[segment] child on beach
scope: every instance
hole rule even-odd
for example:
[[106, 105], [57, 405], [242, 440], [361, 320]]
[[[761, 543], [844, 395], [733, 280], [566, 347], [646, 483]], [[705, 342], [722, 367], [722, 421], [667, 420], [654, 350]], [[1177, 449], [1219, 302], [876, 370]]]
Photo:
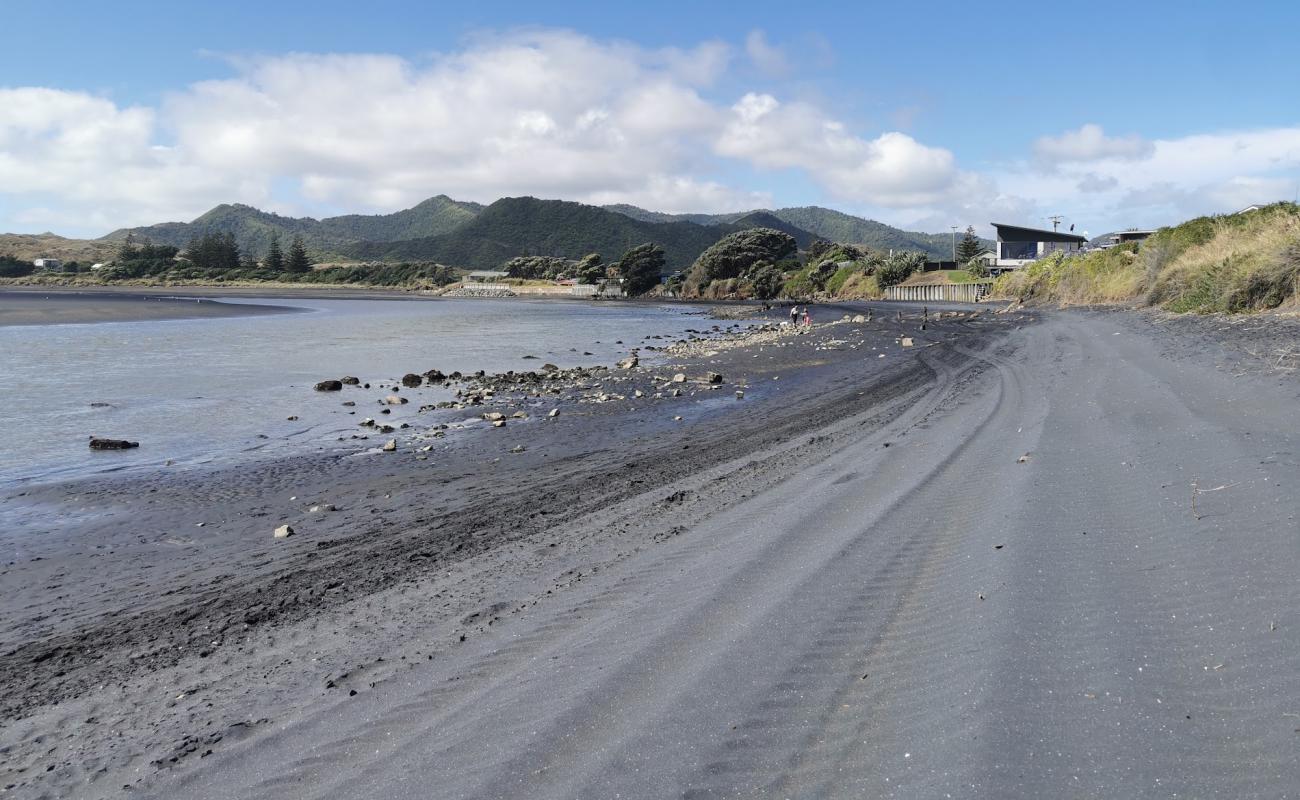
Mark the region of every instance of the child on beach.
[[806, 327], [811, 327], [812, 323], [810, 313], [808, 307], [805, 306], [803, 316], [803, 325]]

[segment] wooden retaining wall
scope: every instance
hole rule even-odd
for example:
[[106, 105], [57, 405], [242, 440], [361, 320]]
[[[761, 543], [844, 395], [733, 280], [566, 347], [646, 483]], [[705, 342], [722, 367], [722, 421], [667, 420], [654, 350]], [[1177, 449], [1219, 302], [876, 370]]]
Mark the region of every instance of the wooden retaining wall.
[[977, 302], [989, 293], [991, 286], [990, 282], [980, 282], [976, 283], [916, 285], [901, 285], [890, 287], [885, 290], [885, 299], [893, 300], [937, 302]]

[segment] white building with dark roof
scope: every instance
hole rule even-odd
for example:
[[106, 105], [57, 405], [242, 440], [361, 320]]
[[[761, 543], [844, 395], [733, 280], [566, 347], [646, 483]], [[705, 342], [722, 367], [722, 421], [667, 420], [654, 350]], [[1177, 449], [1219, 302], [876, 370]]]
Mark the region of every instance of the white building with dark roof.
[[1077, 253], [1087, 241], [1086, 237], [1067, 232], [1039, 229], [1001, 223], [991, 223], [996, 232], [995, 250], [990, 259], [990, 269], [997, 272], [1017, 269], [1055, 252]]

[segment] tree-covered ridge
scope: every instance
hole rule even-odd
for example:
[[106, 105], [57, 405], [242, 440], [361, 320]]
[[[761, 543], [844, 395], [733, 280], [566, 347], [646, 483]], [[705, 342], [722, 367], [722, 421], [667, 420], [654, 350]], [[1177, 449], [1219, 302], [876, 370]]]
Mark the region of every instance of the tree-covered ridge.
[[360, 240], [393, 241], [438, 235], [452, 230], [472, 220], [483, 207], [478, 204], [459, 201], [440, 195], [406, 210], [384, 215], [348, 215], [323, 219], [286, 217], [241, 204], [222, 204], [188, 223], [168, 223], [116, 231], [103, 238], [108, 241], [119, 241], [128, 237], [182, 247], [192, 240], [208, 234], [233, 234], [241, 251], [261, 257], [267, 252], [274, 238], [288, 243], [296, 236], [301, 236], [306, 247], [319, 258], [337, 257], [349, 246]]
[[[606, 206], [607, 209], [643, 221], [667, 222], [672, 221], [689, 221], [709, 225], [727, 225], [757, 215], [767, 215], [781, 221], [784, 225], [791, 226], [825, 240], [863, 245], [886, 253], [892, 250], [910, 250], [919, 252], [938, 260], [947, 260], [952, 258], [952, 234], [935, 234], [902, 230], [876, 221], [865, 219], [831, 209], [816, 206], [794, 207], [721, 214], [665, 214], [623, 204]], [[979, 240], [986, 248], [991, 249], [991, 241]]]
[[500, 199], [483, 210], [471, 222], [445, 235], [399, 242], [363, 242], [346, 249], [349, 256], [366, 260], [425, 259], [472, 269], [490, 269], [517, 255], [541, 255], [575, 259], [594, 252], [605, 254], [622, 253], [650, 241], [663, 248], [667, 270], [687, 268], [701, 252], [733, 229], [727, 226], [707, 226], [685, 221], [662, 223], [644, 222], [598, 207], [567, 201], [521, 197]]

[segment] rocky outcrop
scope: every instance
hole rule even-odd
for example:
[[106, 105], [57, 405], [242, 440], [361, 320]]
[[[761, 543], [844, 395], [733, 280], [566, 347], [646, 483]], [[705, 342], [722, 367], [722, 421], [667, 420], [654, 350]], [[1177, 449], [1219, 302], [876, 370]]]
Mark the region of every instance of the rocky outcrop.
[[325, 380], [315, 384], [314, 390], [319, 391], [326, 392], [335, 391], [341, 391], [343, 387], [343, 382], [339, 380]]
[[91, 437], [89, 444], [90, 449], [95, 450], [125, 450], [139, 447], [139, 443], [125, 440]]

